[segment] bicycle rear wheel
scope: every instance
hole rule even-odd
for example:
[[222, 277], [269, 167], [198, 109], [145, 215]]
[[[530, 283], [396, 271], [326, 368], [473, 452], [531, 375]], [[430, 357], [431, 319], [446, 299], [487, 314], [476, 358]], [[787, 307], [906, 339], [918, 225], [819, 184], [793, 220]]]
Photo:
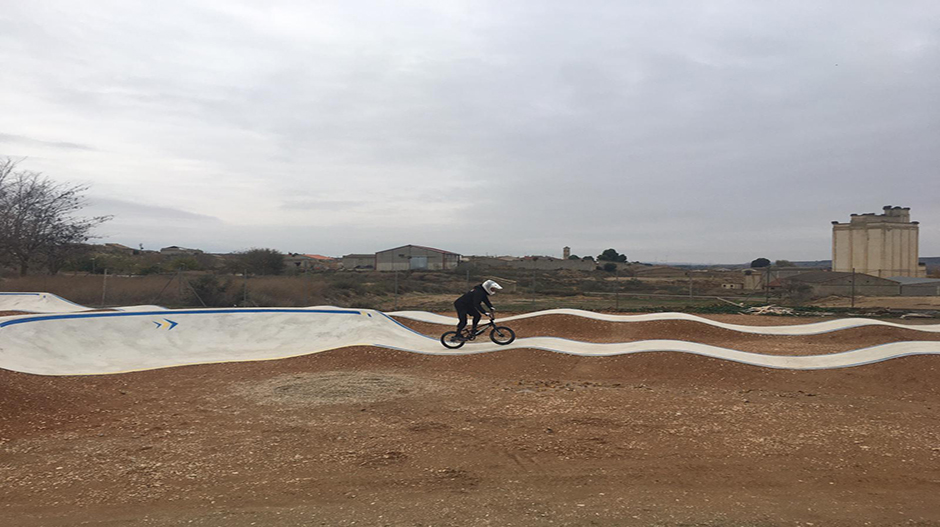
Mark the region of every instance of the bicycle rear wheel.
[[461, 347], [464, 345], [465, 341], [458, 338], [458, 333], [455, 331], [448, 331], [441, 336], [440, 341], [444, 347], [451, 349], [456, 349]]
[[513, 330], [504, 326], [495, 326], [490, 333], [490, 337], [493, 342], [500, 345], [505, 345], [509, 344], [515, 340], [515, 334]]

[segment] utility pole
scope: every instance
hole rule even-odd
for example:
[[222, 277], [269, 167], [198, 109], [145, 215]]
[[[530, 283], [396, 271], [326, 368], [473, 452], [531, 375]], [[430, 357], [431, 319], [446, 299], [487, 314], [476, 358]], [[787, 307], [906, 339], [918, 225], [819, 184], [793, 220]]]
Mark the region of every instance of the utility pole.
[[106, 293], [107, 278], [108, 274], [107, 269], [106, 267], [104, 271], [103, 283], [102, 294], [102, 298], [101, 303], [102, 307], [105, 305]]
[[689, 289], [689, 297], [692, 298], [693, 296], [693, 284], [692, 273], [691, 268], [688, 273], [689, 283], [688, 281]]
[[398, 271], [396, 270], [394, 275], [395, 277], [395, 310], [397, 311], [399, 306], [398, 279]]
[[246, 268], [243, 273], [243, 279], [244, 277], [243, 286], [243, 306], [241, 307], [247, 307], [247, 293], [248, 273]]

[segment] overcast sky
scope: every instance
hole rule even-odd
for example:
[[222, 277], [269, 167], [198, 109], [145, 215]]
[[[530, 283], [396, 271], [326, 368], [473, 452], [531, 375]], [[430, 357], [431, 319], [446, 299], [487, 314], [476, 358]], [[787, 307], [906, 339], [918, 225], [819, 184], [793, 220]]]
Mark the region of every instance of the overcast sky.
[[758, 257], [798, 260], [830, 258], [832, 220], [848, 221], [849, 213], [880, 212], [883, 205], [908, 206], [921, 225], [921, 256], [940, 256], [940, 1], [925, 1], [647, 2], [575, 1], [251, 1], [223, 0], [151, 1], [0, 0], [0, 155], [26, 159], [19, 166], [61, 181], [90, 184], [88, 214], [113, 214], [115, 219], [98, 230], [104, 241], [148, 248], [177, 245], [222, 252], [258, 247], [332, 255], [374, 251], [410, 243], [470, 254], [559, 254], [565, 244], [582, 257], [613, 246], [632, 260], [717, 263], [743, 262]]

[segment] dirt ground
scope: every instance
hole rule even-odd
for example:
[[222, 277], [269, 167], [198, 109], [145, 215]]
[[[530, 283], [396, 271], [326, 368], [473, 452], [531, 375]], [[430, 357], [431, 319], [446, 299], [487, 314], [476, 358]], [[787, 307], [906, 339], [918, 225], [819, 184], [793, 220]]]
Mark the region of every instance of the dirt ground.
[[[46, 377], [0, 371], [0, 526], [69, 526], [429, 525], [776, 526], [940, 525], [940, 356], [909, 357], [855, 368], [804, 372], [764, 369], [690, 355], [658, 353], [613, 357], [576, 357], [534, 350], [514, 350], [470, 356], [438, 357], [372, 348], [349, 348], [285, 360], [193, 366], [108, 376]], [[564, 316], [510, 323], [522, 337], [549, 334], [580, 339], [680, 338], [770, 353], [823, 353], [928, 335], [910, 331], [866, 328], [810, 337], [748, 337], [694, 323], [595, 323]], [[724, 321], [753, 324], [814, 321], [725, 316]], [[436, 335], [443, 328], [408, 324]]]

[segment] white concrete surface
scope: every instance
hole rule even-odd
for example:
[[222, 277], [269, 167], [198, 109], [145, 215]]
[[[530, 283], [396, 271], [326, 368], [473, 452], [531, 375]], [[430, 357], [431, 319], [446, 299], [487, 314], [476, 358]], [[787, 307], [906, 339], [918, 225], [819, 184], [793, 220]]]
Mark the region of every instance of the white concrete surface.
[[[0, 311], [18, 311], [32, 313], [76, 313], [95, 309], [77, 304], [51, 293], [41, 292], [0, 292]], [[119, 311], [147, 311], [164, 310], [164, 307], [152, 305], [141, 305], [110, 308]]]
[[378, 311], [331, 308], [288, 309], [284, 308], [233, 309], [168, 310], [28, 315], [0, 318], [0, 368], [27, 373], [46, 375], [85, 375], [108, 374], [194, 364], [276, 359], [313, 353], [350, 346], [373, 346], [425, 354], [444, 355], [482, 353], [508, 349], [531, 348], [576, 355], [597, 356], [666, 351], [701, 355], [763, 367], [793, 369], [817, 369], [851, 367], [910, 355], [940, 354], [940, 342], [926, 341], [900, 342], [829, 355], [789, 357], [745, 352], [691, 342], [672, 340], [654, 340], [623, 343], [590, 343], [550, 337], [519, 338], [510, 346], [498, 346], [487, 341], [468, 344], [458, 350], [445, 349], [437, 339], [419, 334]]
[[[864, 318], [850, 318], [804, 324], [775, 326], [752, 326], [719, 322], [695, 315], [682, 313], [662, 313], [635, 315], [613, 315], [573, 309], [551, 309], [497, 319], [499, 323], [509, 323], [515, 320], [547, 315], [568, 315], [610, 322], [635, 322], [681, 320], [697, 322], [721, 328], [744, 333], [774, 335], [813, 335], [846, 329], [868, 326], [887, 326], [931, 333], [940, 333], [940, 324], [925, 325], [913, 324], [909, 325]], [[421, 311], [397, 311], [387, 313], [391, 316], [447, 326], [456, 326], [457, 318]]]
[[40, 292], [0, 292], [0, 311], [18, 311], [40, 313], [64, 313], [85, 311], [89, 309], [83, 306], [76, 304], [58, 296], [50, 293]]

